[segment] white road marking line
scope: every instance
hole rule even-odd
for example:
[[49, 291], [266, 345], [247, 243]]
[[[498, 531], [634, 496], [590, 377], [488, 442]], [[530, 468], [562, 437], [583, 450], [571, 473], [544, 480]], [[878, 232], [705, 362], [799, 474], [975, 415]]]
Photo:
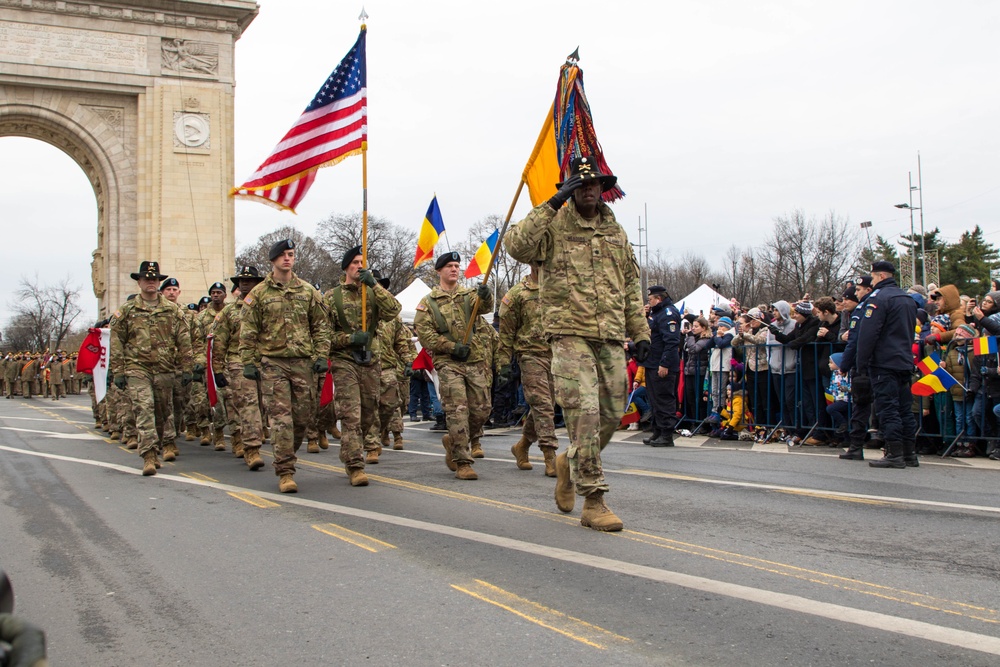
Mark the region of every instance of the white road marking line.
[[76, 424], [91, 424], [94, 422], [84, 421], [74, 421], [61, 418], [38, 418], [26, 417], [4, 416], [0, 415], [0, 419], [5, 420], [16, 420], [39, 421]]
[[[892, 633], [1000, 656], [1000, 638], [891, 615], [720, 581], [559, 548], [470, 530], [270, 492], [253, 491], [256, 495], [270, 500], [384, 523], [489, 545], [667, 584], [787, 610]], [[111, 463], [19, 449], [0, 445], [0, 450], [55, 460], [107, 468], [137, 476], [141, 475], [141, 470]], [[249, 492], [247, 488], [159, 473], [152, 479], [207, 487], [227, 492]]]
[[104, 438], [93, 434], [84, 432], [74, 433], [64, 433], [11, 427], [0, 427], [0, 429], [13, 431], [17, 432], [32, 433], [41, 435], [45, 437], [60, 439], [83, 440], [89, 440], [104, 441]]

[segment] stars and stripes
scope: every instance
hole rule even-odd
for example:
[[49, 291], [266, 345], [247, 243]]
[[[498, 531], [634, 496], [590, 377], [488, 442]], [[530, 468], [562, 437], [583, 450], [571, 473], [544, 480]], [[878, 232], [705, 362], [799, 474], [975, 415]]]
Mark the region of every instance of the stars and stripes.
[[252, 176], [242, 185], [232, 190], [230, 195], [264, 203], [293, 212], [305, 196], [315, 179], [319, 168], [333, 165], [349, 156], [359, 154], [367, 148], [366, 29], [363, 25], [356, 43], [318, 91], [301, 116]]

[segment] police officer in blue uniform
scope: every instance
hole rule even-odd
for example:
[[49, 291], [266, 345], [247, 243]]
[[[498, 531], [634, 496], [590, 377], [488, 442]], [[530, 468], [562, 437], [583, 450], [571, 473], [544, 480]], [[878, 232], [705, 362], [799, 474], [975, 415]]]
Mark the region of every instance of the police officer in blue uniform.
[[643, 440], [644, 444], [656, 447], [674, 447], [673, 433], [677, 423], [677, 390], [680, 368], [680, 356], [679, 352], [681, 337], [680, 328], [681, 317], [664, 286], [656, 285], [648, 288], [650, 309], [648, 318], [651, 332], [650, 351], [644, 362], [647, 392], [653, 414], [653, 436]]
[[896, 468], [915, 467], [919, 465], [915, 447], [916, 421], [911, 408], [912, 401], [911, 384], [913, 367], [912, 345], [916, 321], [916, 303], [894, 280], [895, 267], [889, 261], [879, 260], [872, 264], [873, 291], [865, 304], [859, 327], [855, 365], [859, 374], [866, 374], [871, 381], [874, 406], [886, 444], [885, 455], [881, 460], [868, 462], [870, 466], [880, 468]]
[[870, 276], [861, 276], [843, 292], [843, 300], [858, 304], [852, 309], [847, 334], [847, 343], [840, 368], [844, 375], [851, 371], [851, 418], [848, 450], [840, 455], [840, 459], [855, 460], [864, 460], [863, 451], [871, 417], [872, 393], [870, 377], [859, 373], [854, 366], [856, 357], [858, 332], [868, 299], [872, 292], [872, 280]]

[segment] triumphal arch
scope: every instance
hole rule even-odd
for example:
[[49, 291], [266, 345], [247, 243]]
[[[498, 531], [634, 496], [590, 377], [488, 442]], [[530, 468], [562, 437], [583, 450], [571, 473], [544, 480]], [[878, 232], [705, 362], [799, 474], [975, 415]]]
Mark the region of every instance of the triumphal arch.
[[91, 0], [0, 0], [0, 135], [35, 138], [61, 148], [79, 164], [93, 185], [98, 205], [98, 224], [95, 247], [79, 249], [92, 255], [93, 286], [103, 314], [115, 309], [136, 286], [128, 277], [142, 259], [159, 260], [163, 271], [177, 277], [187, 295], [198, 294], [234, 269], [234, 206], [227, 193], [234, 181], [233, 111], [235, 43], [259, 11], [254, 0]]

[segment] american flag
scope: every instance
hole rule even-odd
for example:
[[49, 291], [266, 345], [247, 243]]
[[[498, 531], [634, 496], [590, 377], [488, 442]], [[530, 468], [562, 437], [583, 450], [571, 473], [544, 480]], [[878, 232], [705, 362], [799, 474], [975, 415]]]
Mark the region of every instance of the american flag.
[[360, 154], [367, 146], [366, 29], [363, 25], [356, 43], [325, 82], [297, 121], [247, 182], [231, 190], [231, 196], [253, 200], [294, 212], [314, 181], [319, 168], [333, 165], [349, 156]]

